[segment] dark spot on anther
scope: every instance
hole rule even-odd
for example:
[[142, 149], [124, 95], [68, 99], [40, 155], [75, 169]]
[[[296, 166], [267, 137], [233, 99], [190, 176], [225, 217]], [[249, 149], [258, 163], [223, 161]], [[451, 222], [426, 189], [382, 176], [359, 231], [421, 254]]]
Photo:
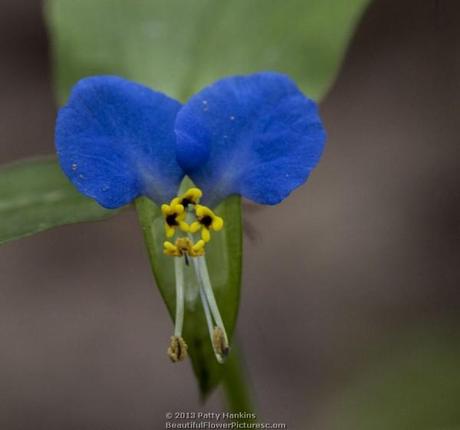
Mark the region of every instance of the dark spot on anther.
[[187, 198], [183, 198], [181, 202], [181, 203], [184, 207], [185, 208], [189, 207], [187, 206], [194, 203], [189, 199]]
[[166, 223], [170, 226], [178, 226], [178, 223], [176, 219], [177, 215], [178, 214], [171, 214], [166, 216]]
[[211, 216], [207, 215], [206, 215], [200, 219], [200, 223], [203, 225], [207, 228], [209, 228], [211, 225], [213, 220]]

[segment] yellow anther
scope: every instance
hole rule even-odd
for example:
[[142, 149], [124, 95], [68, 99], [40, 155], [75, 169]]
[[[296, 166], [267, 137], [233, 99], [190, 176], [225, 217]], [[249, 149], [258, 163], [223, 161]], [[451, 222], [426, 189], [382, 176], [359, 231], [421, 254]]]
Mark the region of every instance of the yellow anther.
[[201, 236], [203, 241], [207, 242], [211, 239], [210, 230], [218, 231], [223, 228], [224, 222], [222, 218], [218, 216], [209, 208], [205, 206], [197, 204], [195, 208], [195, 213], [198, 220], [189, 226], [190, 232], [194, 233], [201, 229]]
[[175, 257], [182, 256], [178, 247], [172, 243], [168, 241], [165, 241], [163, 244], [164, 250], [164, 254], [168, 255], [169, 256], [177, 256]]
[[182, 256], [187, 256], [194, 257], [204, 255], [205, 251], [205, 243], [203, 240], [199, 240], [195, 245], [189, 238], [181, 237], [176, 240], [175, 244], [174, 244], [166, 240], [163, 245], [164, 247], [164, 253], [169, 256], [179, 257]]
[[205, 241], [203, 240], [199, 240], [197, 243], [192, 246], [190, 253], [191, 256], [199, 256], [204, 255], [205, 251]]
[[175, 198], [171, 201], [171, 205], [176, 204], [180, 204], [185, 207], [186, 209], [189, 204], [197, 205], [202, 195], [202, 191], [198, 188], [193, 187], [193, 188], [188, 189], [186, 192], [179, 196]]
[[165, 223], [165, 232], [167, 237], [170, 238], [175, 235], [176, 228], [180, 228], [182, 231], [189, 232], [189, 225], [185, 221], [186, 213], [183, 205], [176, 203], [171, 202], [171, 205], [163, 204], [161, 207]]

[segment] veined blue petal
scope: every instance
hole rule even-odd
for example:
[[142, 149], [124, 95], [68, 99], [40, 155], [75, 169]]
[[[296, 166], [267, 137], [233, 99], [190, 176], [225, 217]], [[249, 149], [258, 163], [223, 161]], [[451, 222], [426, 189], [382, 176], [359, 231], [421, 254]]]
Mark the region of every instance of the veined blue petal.
[[105, 208], [116, 208], [124, 205], [141, 195], [147, 195], [159, 204], [167, 201], [175, 195], [184, 173], [176, 161], [174, 124], [177, 113], [181, 106], [179, 102], [139, 84], [115, 76], [98, 76], [83, 79], [76, 84], [72, 91], [68, 104], [59, 111], [56, 127], [56, 145], [61, 168], [80, 192], [94, 199]]
[[285, 75], [272, 72], [265, 72], [246, 76], [237, 76], [220, 80], [196, 94], [183, 107], [176, 118], [177, 154], [179, 163], [185, 171], [204, 192], [204, 203], [213, 206], [231, 194], [239, 194], [260, 204], [277, 204], [289, 195], [293, 190], [306, 181], [310, 173], [319, 161], [325, 141], [325, 132], [315, 103], [303, 95], [292, 80]]

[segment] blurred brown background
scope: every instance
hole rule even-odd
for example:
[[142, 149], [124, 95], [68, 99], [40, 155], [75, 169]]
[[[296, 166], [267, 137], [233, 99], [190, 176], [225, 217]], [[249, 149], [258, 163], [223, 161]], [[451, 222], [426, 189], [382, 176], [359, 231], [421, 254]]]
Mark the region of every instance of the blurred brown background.
[[[459, 150], [460, 74], [460, 2], [453, 0], [376, 0], [366, 13], [354, 38], [337, 81], [321, 108], [330, 135], [323, 161], [308, 183], [279, 207], [247, 212], [247, 220], [257, 229], [256, 239], [246, 241], [243, 294], [238, 330], [247, 358], [247, 364], [260, 416], [267, 421], [287, 422], [292, 429], [341, 429], [333, 424], [342, 396], [376, 362], [390, 361], [415, 333], [435, 333], [442, 333], [450, 346], [460, 344]], [[129, 212], [108, 222], [64, 227], [0, 247], [0, 428], [6, 430], [111, 429], [150, 430], [164, 427], [164, 412], [180, 410], [222, 410], [221, 396], [217, 392], [208, 404], [201, 406], [190, 365], [170, 365], [164, 351], [173, 327], [153, 283], [134, 213]], [[52, 152], [55, 108], [52, 93], [47, 43], [40, 2], [29, 0], [0, 0], [0, 162], [5, 163], [19, 158]], [[415, 364], [424, 360], [423, 352], [411, 356]]]

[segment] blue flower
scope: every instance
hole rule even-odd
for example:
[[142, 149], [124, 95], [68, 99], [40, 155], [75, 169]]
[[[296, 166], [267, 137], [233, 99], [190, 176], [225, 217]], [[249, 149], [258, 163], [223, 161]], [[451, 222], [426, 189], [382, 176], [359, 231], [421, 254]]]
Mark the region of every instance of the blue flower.
[[[164, 254], [175, 257], [176, 295], [176, 323], [168, 354], [173, 362], [183, 360], [187, 354], [187, 345], [182, 337], [184, 314], [185, 267], [192, 261], [198, 283], [212, 346], [217, 360], [222, 363], [229, 350], [229, 340], [213, 292], [205, 260], [205, 248], [212, 235], [224, 228], [224, 220], [211, 210], [230, 195], [240, 195], [257, 203], [271, 205], [279, 203], [306, 180], [320, 159], [325, 139], [325, 132], [315, 103], [306, 97], [287, 76], [277, 73], [267, 72], [222, 79], [199, 92], [183, 106], [179, 102], [139, 84], [111, 76], [92, 77], [81, 80], [74, 88], [67, 105], [59, 111], [56, 127], [56, 146], [62, 169], [79, 191], [108, 208], [116, 208], [126, 205], [139, 196], [146, 196], [162, 207], [166, 239], [175, 238], [175, 242], [164, 241]], [[188, 176], [196, 186], [177, 196], [183, 177]]]
[[303, 95], [297, 87], [287, 76], [278, 73], [266, 72], [222, 79], [196, 94], [184, 106], [163, 94], [121, 78], [109, 76], [90, 77], [82, 80], [74, 87], [67, 105], [59, 111], [56, 128], [56, 146], [62, 169], [80, 192], [96, 200], [104, 207], [117, 208], [127, 204], [139, 196], [148, 196], [159, 205], [166, 202], [176, 195], [183, 176], [187, 174], [203, 192], [203, 203], [214, 207], [229, 195], [238, 194], [260, 204], [277, 204], [305, 181], [320, 159], [325, 139], [325, 133], [315, 103]]

